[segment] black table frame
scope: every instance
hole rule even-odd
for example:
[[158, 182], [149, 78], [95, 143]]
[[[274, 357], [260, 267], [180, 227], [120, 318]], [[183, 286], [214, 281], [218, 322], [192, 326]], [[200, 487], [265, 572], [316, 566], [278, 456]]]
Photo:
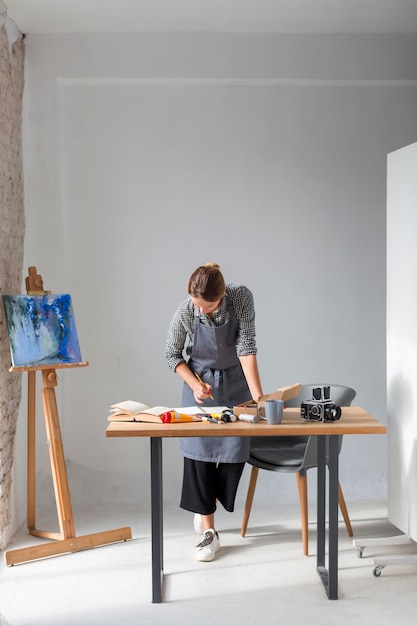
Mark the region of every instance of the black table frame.
[[[329, 600], [338, 600], [338, 485], [339, 463], [339, 435], [318, 435], [317, 497], [317, 570], [327, 594]], [[162, 437], [150, 437], [151, 470], [151, 522], [152, 544], [152, 603], [162, 603], [164, 570], [163, 553], [163, 484]], [[328, 564], [326, 569], [326, 486], [326, 451], [328, 441], [328, 467], [329, 473], [328, 506], [329, 531], [328, 536]]]

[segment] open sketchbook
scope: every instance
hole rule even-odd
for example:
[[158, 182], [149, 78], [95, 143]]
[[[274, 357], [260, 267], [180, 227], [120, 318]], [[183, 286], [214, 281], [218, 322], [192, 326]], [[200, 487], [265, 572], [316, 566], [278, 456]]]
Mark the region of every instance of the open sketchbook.
[[[207, 407], [199, 406], [175, 408], [160, 406], [148, 407], [147, 405], [135, 401], [127, 400], [111, 405], [111, 414], [108, 418], [108, 421], [131, 421], [157, 423], [171, 423], [189, 421], [201, 421], [200, 415], [206, 413], [208, 414], [225, 410], [228, 407]], [[171, 412], [169, 417], [164, 415]]]

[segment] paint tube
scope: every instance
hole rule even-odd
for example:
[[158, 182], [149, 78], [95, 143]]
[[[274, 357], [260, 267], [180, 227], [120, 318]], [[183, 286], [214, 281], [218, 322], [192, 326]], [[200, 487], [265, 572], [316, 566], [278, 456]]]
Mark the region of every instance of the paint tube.
[[238, 417], [239, 420], [242, 421], [255, 423], [259, 422], [259, 419], [257, 415], [247, 414], [240, 414]]

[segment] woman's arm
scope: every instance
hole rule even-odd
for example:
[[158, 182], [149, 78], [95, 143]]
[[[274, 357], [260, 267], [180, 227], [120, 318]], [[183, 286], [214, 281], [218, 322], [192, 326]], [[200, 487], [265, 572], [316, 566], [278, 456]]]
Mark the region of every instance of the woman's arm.
[[240, 362], [253, 400], [257, 403], [263, 393], [258, 366], [257, 359], [256, 355], [252, 354], [244, 355], [239, 357]]

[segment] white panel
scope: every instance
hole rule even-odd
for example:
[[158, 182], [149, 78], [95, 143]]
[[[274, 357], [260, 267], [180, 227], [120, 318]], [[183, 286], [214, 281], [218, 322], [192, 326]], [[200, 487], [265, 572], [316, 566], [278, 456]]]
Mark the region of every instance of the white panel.
[[389, 480], [389, 518], [399, 529], [417, 540], [417, 248], [417, 142], [388, 155], [387, 232], [387, 392], [389, 456], [388, 460]]

